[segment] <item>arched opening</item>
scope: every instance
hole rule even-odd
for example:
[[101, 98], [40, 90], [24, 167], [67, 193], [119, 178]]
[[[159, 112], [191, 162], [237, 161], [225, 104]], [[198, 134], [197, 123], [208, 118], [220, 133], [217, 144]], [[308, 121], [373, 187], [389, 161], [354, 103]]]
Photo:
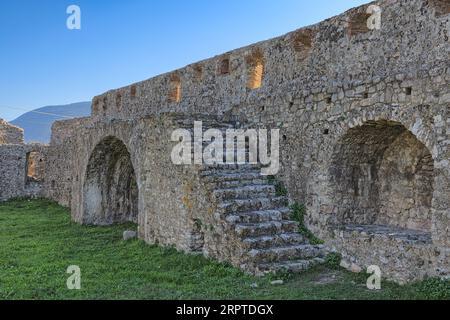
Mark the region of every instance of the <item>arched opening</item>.
[[350, 129], [339, 141], [334, 151], [330, 173], [336, 205], [335, 220], [336, 225], [348, 228], [356, 227], [358, 231], [364, 230], [364, 225], [368, 231], [393, 233], [401, 235], [416, 235], [431, 232], [431, 209], [433, 193], [434, 169], [434, 162], [429, 149], [399, 122], [383, 121], [370, 121], [358, 127]]
[[221, 59], [218, 66], [218, 74], [221, 75], [228, 75], [230, 72], [230, 58], [227, 56]]
[[84, 211], [83, 222], [87, 224], [105, 225], [117, 223], [132, 222], [137, 223], [138, 209], [138, 188], [135, 173], [129, 152], [123, 142], [114, 137], [106, 138], [96, 146], [89, 160], [83, 190]]

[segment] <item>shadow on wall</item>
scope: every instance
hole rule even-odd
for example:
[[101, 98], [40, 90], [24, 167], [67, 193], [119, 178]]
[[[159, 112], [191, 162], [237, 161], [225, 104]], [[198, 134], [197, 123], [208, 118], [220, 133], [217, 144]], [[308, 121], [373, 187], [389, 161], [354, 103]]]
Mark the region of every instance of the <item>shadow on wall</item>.
[[434, 164], [432, 156], [428, 148], [400, 123], [391, 121], [370, 121], [359, 127], [350, 129], [340, 141], [335, 150], [330, 171], [333, 187], [335, 191], [338, 208], [335, 218], [336, 225], [356, 224], [365, 225], [384, 225], [427, 232], [431, 232], [431, 209], [433, 194], [434, 172]]
[[107, 225], [117, 223], [132, 222], [137, 223], [138, 211], [138, 188], [134, 169], [132, 164], [130, 155], [124, 143], [120, 140], [114, 137], [107, 137], [96, 146], [90, 157], [87, 169], [85, 182], [83, 188], [83, 204], [84, 206], [83, 223], [98, 225]]

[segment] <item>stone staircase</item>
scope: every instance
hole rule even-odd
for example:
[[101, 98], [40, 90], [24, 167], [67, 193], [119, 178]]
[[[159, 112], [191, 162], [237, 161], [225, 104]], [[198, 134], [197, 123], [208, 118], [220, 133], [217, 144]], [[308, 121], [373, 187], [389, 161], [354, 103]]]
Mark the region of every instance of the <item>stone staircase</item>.
[[[204, 166], [201, 172], [202, 180], [210, 186], [214, 199], [217, 204], [216, 215], [220, 216], [227, 226], [227, 230], [231, 230], [239, 243], [242, 255], [239, 259], [242, 268], [249, 272], [259, 275], [281, 271], [292, 272], [298, 272], [324, 262], [325, 250], [323, 246], [310, 244], [307, 239], [298, 232], [299, 224], [291, 219], [292, 212], [288, 206], [288, 198], [276, 196], [276, 189], [267, 176], [261, 175], [260, 165], [241, 164], [223, 165]], [[228, 128], [236, 125], [231, 123], [221, 123], [213, 128]], [[248, 150], [238, 150], [237, 152], [248, 152]]]

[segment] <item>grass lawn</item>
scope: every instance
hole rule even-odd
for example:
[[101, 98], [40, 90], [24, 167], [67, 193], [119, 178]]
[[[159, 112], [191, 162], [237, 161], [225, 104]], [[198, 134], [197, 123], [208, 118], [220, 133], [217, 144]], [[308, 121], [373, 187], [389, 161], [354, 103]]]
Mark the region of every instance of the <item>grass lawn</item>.
[[[197, 256], [182, 254], [173, 249], [150, 246], [139, 240], [126, 242], [122, 241], [122, 232], [135, 226], [123, 225], [108, 227], [97, 227], [81, 226], [71, 222], [68, 210], [46, 200], [15, 200], [0, 204], [0, 299], [404, 299], [445, 298], [450, 286], [445, 282], [432, 280], [403, 287], [384, 281], [382, 290], [374, 292], [365, 288], [366, 274], [355, 275], [340, 269], [322, 266], [301, 274], [271, 276], [260, 278], [245, 275], [238, 269]], [[65, 272], [70, 265], [78, 265], [81, 269], [82, 290], [68, 290], [65, 283], [70, 275]], [[284, 285], [270, 285], [271, 280], [284, 279]]]

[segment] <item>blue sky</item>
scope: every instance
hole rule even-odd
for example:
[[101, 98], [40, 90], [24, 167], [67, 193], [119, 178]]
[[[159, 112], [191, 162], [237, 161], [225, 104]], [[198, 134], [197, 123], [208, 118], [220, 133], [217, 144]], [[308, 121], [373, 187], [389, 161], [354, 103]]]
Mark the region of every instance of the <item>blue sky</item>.
[[[0, 5], [0, 118], [11, 120], [28, 110], [48, 105], [57, 105], [90, 100], [94, 95], [166, 72], [229, 50], [284, 34], [297, 28], [315, 23], [370, 1], [361, 0], [175, 0], [1, 0]], [[68, 30], [66, 26], [66, 8], [73, 3], [81, 8], [82, 30]]]

